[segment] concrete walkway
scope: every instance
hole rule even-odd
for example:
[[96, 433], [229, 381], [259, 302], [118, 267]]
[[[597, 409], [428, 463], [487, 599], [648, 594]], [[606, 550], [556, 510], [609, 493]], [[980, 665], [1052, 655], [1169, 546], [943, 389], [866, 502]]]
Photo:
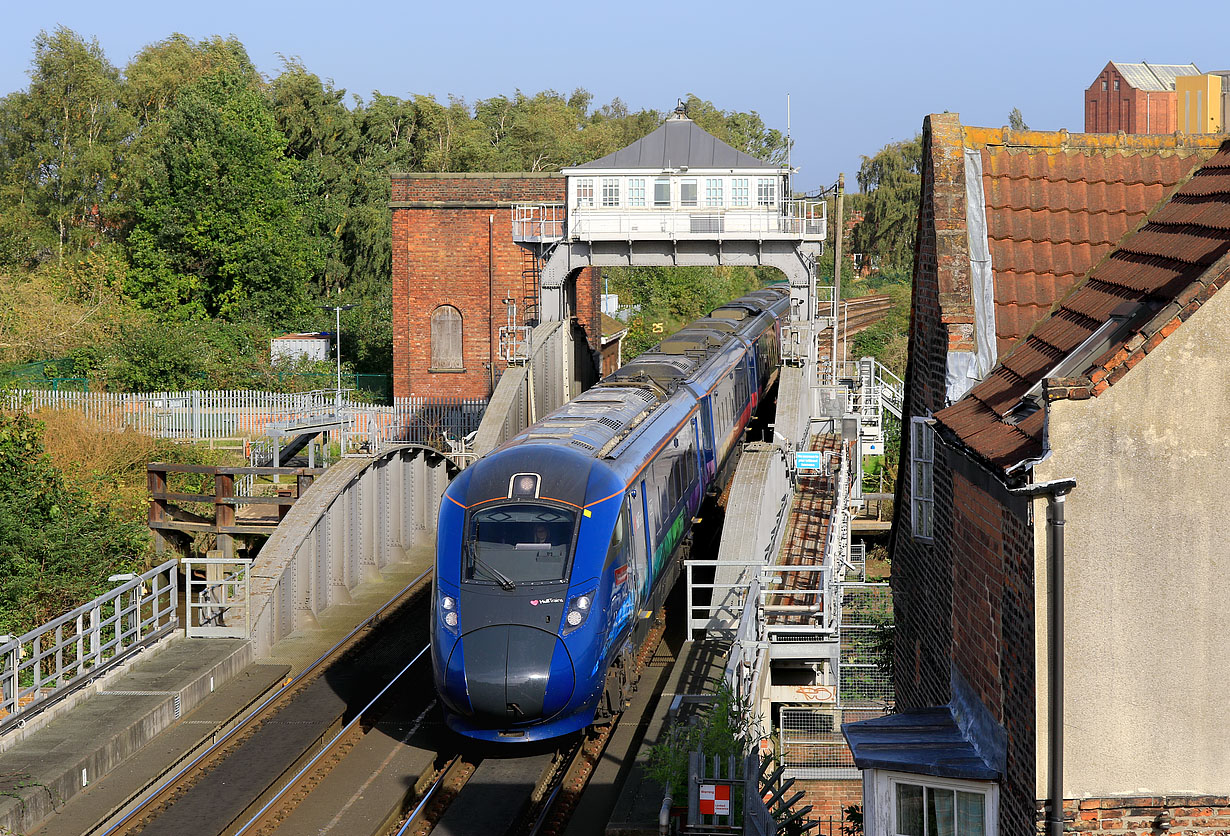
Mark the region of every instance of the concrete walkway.
[[314, 628], [293, 634], [275, 646], [267, 659], [253, 660], [249, 642], [237, 639], [168, 639], [140, 656], [70, 708], [0, 752], [0, 831], [48, 836], [89, 834], [101, 822], [117, 815], [219, 737], [265, 696], [314, 662], [412, 580], [431, 567], [431, 550], [414, 550], [412, 560], [387, 567], [381, 578], [353, 589], [350, 601], [327, 610]]

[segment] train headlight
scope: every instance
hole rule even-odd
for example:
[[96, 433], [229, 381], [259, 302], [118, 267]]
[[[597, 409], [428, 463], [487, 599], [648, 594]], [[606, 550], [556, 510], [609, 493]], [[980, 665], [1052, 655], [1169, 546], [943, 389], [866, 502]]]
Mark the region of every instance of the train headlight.
[[458, 634], [459, 617], [457, 599], [441, 592], [438, 598], [438, 614], [441, 622], [446, 631], [455, 636]]
[[593, 604], [596, 589], [591, 589], [570, 597], [566, 606], [562, 634], [566, 636], [578, 629], [585, 623]]

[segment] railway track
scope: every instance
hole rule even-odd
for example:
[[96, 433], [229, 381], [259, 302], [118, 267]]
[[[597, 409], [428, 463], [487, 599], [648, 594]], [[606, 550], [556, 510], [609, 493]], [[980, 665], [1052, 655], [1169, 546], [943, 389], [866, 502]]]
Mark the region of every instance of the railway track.
[[[452, 757], [423, 794], [423, 800], [396, 831], [397, 836], [554, 836], [562, 834], [593, 773], [619, 723], [639, 720], [624, 713], [609, 723], [572, 736], [552, 746], [527, 750], [525, 745], [472, 749]], [[642, 673], [662, 637], [664, 626], [659, 621], [637, 658], [638, 673]]]
[[[407, 696], [393, 682], [406, 683], [405, 673], [428, 663], [425, 653], [407, 659], [405, 648], [425, 646], [430, 572], [420, 575], [326, 653], [264, 701], [228, 733], [160, 785], [124, 816], [93, 831], [108, 836], [183, 834], [228, 836], [242, 832], [269, 832], [271, 817], [285, 816], [288, 783], [302, 792], [303, 782], [319, 784], [345, 756], [359, 747], [364, 733], [378, 727], [380, 713]], [[406, 688], [418, 694], [418, 712], [422, 712], [431, 698], [430, 689]], [[289, 792], [295, 803], [302, 799]], [[415, 704], [402, 700], [403, 708]]]
[[843, 300], [842, 304], [841, 331], [852, 335], [878, 322], [888, 314], [892, 307], [892, 298], [885, 293]]
[[[441, 729], [431, 688], [427, 646], [408, 654], [399, 640], [399, 667], [378, 684], [371, 682], [370, 669], [342, 669], [338, 657], [390, 656], [374, 649], [391, 643], [388, 630], [358, 643], [359, 629], [262, 705], [230, 735], [160, 787], [148, 800], [105, 834], [193, 834], [197, 836], [267, 836], [271, 834], [334, 833], [352, 836], [435, 833], [444, 836], [535, 836], [562, 833], [618, 723], [614, 722], [551, 744], [472, 748]], [[341, 712], [322, 710], [322, 695], [361, 678], [368, 684], [362, 703], [353, 700]], [[642, 672], [663, 633], [659, 622], [637, 660]], [[424, 621], [421, 607], [410, 606], [389, 621]], [[416, 594], [414, 583], [401, 592], [402, 599]]]

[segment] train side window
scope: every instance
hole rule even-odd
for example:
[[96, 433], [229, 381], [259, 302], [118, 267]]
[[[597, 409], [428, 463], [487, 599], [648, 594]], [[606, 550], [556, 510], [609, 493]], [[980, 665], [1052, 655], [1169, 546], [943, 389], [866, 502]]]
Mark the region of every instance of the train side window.
[[613, 562], [617, 562], [623, 549], [625, 537], [625, 513], [621, 512], [616, 520], [605, 563], [610, 564]]

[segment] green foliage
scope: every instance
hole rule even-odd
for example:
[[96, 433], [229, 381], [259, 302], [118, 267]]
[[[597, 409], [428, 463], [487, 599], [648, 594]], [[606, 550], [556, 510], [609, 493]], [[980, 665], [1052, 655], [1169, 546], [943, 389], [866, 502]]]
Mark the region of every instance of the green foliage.
[[[654, 109], [632, 110], [618, 98], [597, 107], [587, 90], [519, 92], [474, 101], [418, 95], [402, 98], [375, 92], [365, 102], [315, 75], [297, 58], [286, 58], [277, 77], [263, 79], [235, 37], [190, 38], [178, 33], [143, 48], [120, 74], [97, 43], [60, 28], [35, 40], [30, 87], [0, 100], [0, 266], [62, 271], [48, 278], [51, 293], [9, 293], [0, 289], [12, 308], [46, 310], [51, 296], [93, 307], [53, 315], [54, 340], [29, 328], [16, 335], [0, 312], [0, 341], [17, 360], [38, 359], [70, 353], [116, 356], [114, 331], [126, 329], [134, 303], [167, 323], [250, 322], [288, 330], [331, 329], [333, 323], [315, 306], [324, 300], [357, 305], [343, 323], [343, 352], [365, 372], [388, 373], [392, 367], [390, 174], [401, 171], [547, 171], [601, 157], [653, 131], [665, 115]], [[689, 95], [688, 112], [701, 126], [735, 147], [774, 162], [785, 158], [785, 138], [753, 112], [728, 111]], [[691, 312], [681, 292], [668, 289], [652, 314], [673, 326], [733, 295], [704, 293]], [[174, 351], [155, 381], [114, 369], [131, 386], [159, 386], [195, 372], [192, 359]], [[73, 289], [66, 271], [106, 250], [106, 268], [93, 264], [93, 299]], [[98, 328], [59, 327], [82, 317], [123, 322]], [[107, 347], [87, 349], [101, 335]]]
[[689, 754], [698, 750], [708, 757], [717, 757], [723, 760], [731, 756], [741, 760], [764, 735], [762, 730], [748, 719], [751, 715], [751, 708], [747, 700], [736, 695], [724, 680], [718, 685], [713, 701], [705, 711], [688, 722], [675, 721], [664, 730], [663, 737], [650, 748], [647, 773], [649, 777], [663, 787], [664, 791], [675, 800], [686, 798]]
[[1029, 130], [1029, 126], [1025, 122], [1022, 114], [1019, 108], [1014, 107], [1009, 115], [1009, 127], [1014, 130]]
[[910, 269], [912, 264], [921, 190], [922, 134], [910, 140], [888, 144], [872, 157], [864, 157], [857, 178], [860, 189], [864, 194], [862, 202], [863, 219], [852, 229], [851, 240], [853, 250], [878, 259], [881, 268]]
[[295, 188], [296, 163], [284, 156], [286, 141], [276, 126], [266, 100], [238, 74], [225, 72], [205, 77], [181, 91], [167, 116], [167, 139], [151, 162], [128, 242], [133, 262], [128, 291], [144, 305], [166, 318], [183, 321], [218, 316], [229, 319], [256, 318], [272, 324], [292, 322], [309, 307], [308, 282], [320, 269], [319, 249], [306, 233], [299, 192]]
[[850, 340], [850, 352], [853, 357], [871, 356], [876, 358], [887, 368], [903, 379], [908, 352], [908, 334], [910, 315], [911, 294], [909, 285], [896, 282], [876, 282], [868, 280], [865, 285], [871, 290], [888, 294], [892, 300], [892, 306], [884, 318], [856, 334]]
[[864, 832], [864, 817], [862, 805], [849, 805], [844, 808], [843, 822], [841, 826], [841, 832], [842, 836], [863, 836]]
[[[228, 323], [219, 319], [190, 324], [164, 323], [148, 320], [130, 327], [114, 338], [75, 348], [56, 368], [66, 376], [89, 378], [93, 386], [115, 391], [148, 392], [199, 389], [253, 389], [269, 391], [300, 391], [335, 387], [336, 367], [334, 361], [284, 360], [271, 364], [269, 357], [270, 330], [256, 323]], [[355, 363], [343, 362], [343, 385], [352, 386]]]
[[[611, 293], [618, 294], [621, 304], [637, 312], [628, 319], [629, 332], [624, 341], [623, 354], [625, 361], [643, 352], [691, 321], [706, 314], [713, 309], [770, 281], [781, 280], [776, 270], [759, 271], [743, 267], [687, 267], [665, 268], [651, 267], [647, 268], [607, 268], [602, 272]], [[661, 330], [655, 331], [655, 324], [660, 324]]]
[[84, 492], [69, 486], [44, 453], [42, 425], [24, 413], [0, 416], [0, 631], [17, 634], [72, 608], [109, 588], [105, 580], [111, 573], [140, 570], [148, 551], [148, 535], [141, 519], [124, 519], [109, 508], [96, 506]]
[[4, 220], [0, 232], [12, 236], [0, 253], [5, 263], [30, 263], [53, 257], [62, 261], [66, 249], [80, 252], [109, 234], [108, 219], [117, 199], [117, 173], [130, 133], [130, 117], [117, 105], [121, 82], [118, 70], [108, 62], [97, 40], [86, 41], [62, 26], [50, 34], [43, 30], [35, 39], [30, 88], [0, 99], [0, 205], [19, 207], [15, 215]]

